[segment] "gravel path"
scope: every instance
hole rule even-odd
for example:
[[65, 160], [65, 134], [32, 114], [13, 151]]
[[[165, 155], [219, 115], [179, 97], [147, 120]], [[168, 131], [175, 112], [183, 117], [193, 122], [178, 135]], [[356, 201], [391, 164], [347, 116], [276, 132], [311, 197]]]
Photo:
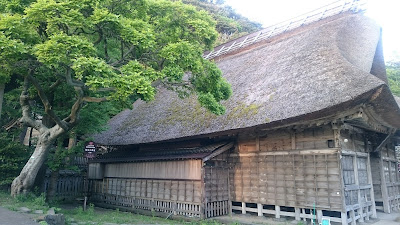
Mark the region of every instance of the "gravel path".
[[11, 211], [2, 207], [0, 207], [0, 225], [38, 225], [38, 223], [34, 222], [32, 218], [31, 218], [27, 215], [26, 214], [17, 212]]

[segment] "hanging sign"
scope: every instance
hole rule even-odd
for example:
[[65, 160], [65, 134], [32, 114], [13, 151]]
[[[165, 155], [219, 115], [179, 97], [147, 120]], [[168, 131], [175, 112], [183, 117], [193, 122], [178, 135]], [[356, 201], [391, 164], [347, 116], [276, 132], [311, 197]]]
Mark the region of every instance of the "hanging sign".
[[95, 157], [96, 155], [96, 146], [94, 142], [92, 141], [90, 141], [85, 143], [84, 153], [84, 157], [89, 158], [90, 158], [90, 159]]

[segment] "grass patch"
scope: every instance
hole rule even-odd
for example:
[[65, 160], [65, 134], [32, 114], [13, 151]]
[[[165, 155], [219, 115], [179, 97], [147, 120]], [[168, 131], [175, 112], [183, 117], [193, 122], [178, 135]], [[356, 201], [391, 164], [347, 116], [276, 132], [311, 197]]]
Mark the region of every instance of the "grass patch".
[[42, 210], [45, 212], [50, 208], [48, 204], [46, 202], [45, 194], [43, 193], [39, 195], [36, 195], [32, 193], [29, 193], [24, 195], [20, 195], [15, 198], [11, 197], [10, 194], [3, 191], [0, 191], [0, 204], [1, 206], [14, 211], [18, 211], [20, 207], [26, 207], [32, 210], [32, 211], [37, 210]]
[[142, 223], [151, 224], [180, 224], [179, 221], [174, 221], [157, 217], [153, 217], [135, 214], [126, 212], [122, 212], [118, 210], [113, 210], [95, 209], [91, 203], [85, 212], [82, 207], [78, 207], [74, 209], [61, 209], [60, 213], [63, 213], [66, 217], [68, 222], [82, 222], [88, 225], [109, 223], [124, 224], [130, 223], [131, 224], [144, 224]]
[[[125, 224], [176, 224], [199, 225], [222, 225], [218, 222], [213, 220], [206, 220], [189, 222], [185, 221], [172, 220], [159, 217], [152, 216], [148, 216], [126, 212], [122, 212], [117, 209], [115, 210], [108, 210], [99, 208], [95, 208], [91, 203], [85, 212], [81, 207], [69, 210], [65, 209], [61, 209], [61, 213], [65, 215], [67, 219], [67, 224], [79, 222], [79, 225], [86, 221], [85, 225], [102, 224], [106, 223]], [[233, 223], [230, 225], [235, 225], [239, 223]]]
[[[42, 210], [45, 214], [51, 207], [55, 208], [56, 212], [64, 214], [68, 225], [72, 223], [78, 223], [81, 225], [101, 225], [106, 223], [123, 224], [176, 224], [199, 225], [222, 225], [218, 222], [213, 220], [206, 220], [189, 222], [173, 220], [152, 216], [148, 216], [126, 212], [122, 212], [118, 210], [108, 210], [96, 207], [92, 204], [89, 205], [86, 211], [83, 211], [82, 207], [71, 208], [69, 207], [63, 207], [59, 202], [56, 204], [48, 204], [46, 201], [45, 194], [35, 195], [33, 194], [21, 195], [16, 198], [11, 197], [9, 193], [0, 190], [0, 206], [14, 211], [18, 211], [20, 207], [26, 207], [32, 210]], [[236, 222], [231, 224], [237, 224]], [[42, 224], [47, 224], [43, 222]]]

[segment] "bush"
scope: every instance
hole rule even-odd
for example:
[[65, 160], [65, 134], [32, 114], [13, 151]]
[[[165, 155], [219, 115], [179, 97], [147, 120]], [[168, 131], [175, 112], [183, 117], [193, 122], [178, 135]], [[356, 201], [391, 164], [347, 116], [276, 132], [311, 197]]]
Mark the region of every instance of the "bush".
[[23, 167], [26, 163], [31, 155], [31, 151], [28, 147], [21, 144], [16, 141], [14, 141], [10, 134], [1, 131], [0, 136], [0, 177], [3, 179], [0, 179], [0, 187], [9, 187], [11, 184], [14, 178], [18, 176]]

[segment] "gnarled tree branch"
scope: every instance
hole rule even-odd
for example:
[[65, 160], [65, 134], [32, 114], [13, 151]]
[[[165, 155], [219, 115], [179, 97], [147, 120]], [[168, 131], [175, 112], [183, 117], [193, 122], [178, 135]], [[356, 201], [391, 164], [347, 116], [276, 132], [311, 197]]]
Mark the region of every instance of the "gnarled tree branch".
[[67, 69], [65, 76], [66, 80], [68, 85], [75, 87], [79, 87], [81, 88], [85, 86], [84, 82], [79, 81], [75, 80], [72, 79], [71, 72], [71, 70], [68, 66]]
[[[23, 91], [21, 92], [20, 99], [20, 103], [22, 111], [22, 117], [20, 120], [20, 122], [36, 129], [37, 130], [41, 133], [45, 132], [48, 128], [42, 124], [43, 123], [37, 121], [33, 118], [31, 116], [31, 110], [29, 102], [30, 99], [28, 93], [29, 84], [28, 77], [25, 77], [24, 80], [23, 87]], [[34, 72], [30, 71], [29, 74], [33, 73]]]
[[64, 121], [67, 121], [70, 125], [70, 127], [72, 127], [76, 125], [79, 119], [79, 111], [81, 110], [84, 100], [83, 101], [84, 95], [84, 93], [82, 88], [80, 87], [74, 87], [75, 91], [77, 95], [77, 99], [71, 108], [71, 111], [69, 116], [64, 119]]
[[59, 79], [51, 85], [49, 89], [51, 90], [49, 91], [55, 91], [53, 90], [61, 84], [61, 80]]
[[27, 77], [32, 84], [34, 85], [43, 104], [45, 108], [45, 111], [50, 117], [54, 122], [66, 131], [69, 129], [68, 126], [68, 124], [63, 121], [56, 115], [52, 109], [52, 107], [42, 87], [39, 83], [36, 78], [31, 75], [33, 74], [29, 74]]

